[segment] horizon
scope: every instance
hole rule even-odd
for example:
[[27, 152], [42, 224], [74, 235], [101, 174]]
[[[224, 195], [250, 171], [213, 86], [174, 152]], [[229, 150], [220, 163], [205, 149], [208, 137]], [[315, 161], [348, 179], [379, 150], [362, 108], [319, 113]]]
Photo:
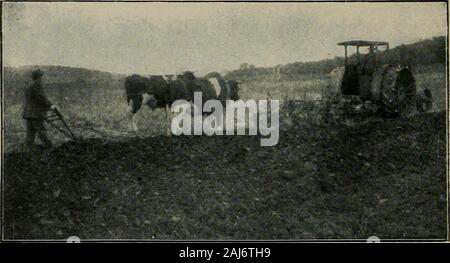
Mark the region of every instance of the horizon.
[[[89, 69], [118, 74], [172, 74], [177, 71], [188, 70], [204, 73], [215, 71], [222, 72], [237, 69], [245, 62], [261, 68], [300, 62], [305, 63], [343, 57], [343, 48], [336, 46], [337, 42], [353, 39], [388, 41], [391, 48], [404, 44], [410, 44], [435, 37], [447, 36], [446, 9], [442, 3], [337, 3], [322, 5], [318, 3], [131, 3], [4, 3], [3, 30], [3, 66], [8, 67], [41, 66], [57, 66]], [[383, 21], [384, 30], [380, 30], [380, 24], [372, 21]], [[414, 15], [415, 19], [408, 22], [407, 17]]]

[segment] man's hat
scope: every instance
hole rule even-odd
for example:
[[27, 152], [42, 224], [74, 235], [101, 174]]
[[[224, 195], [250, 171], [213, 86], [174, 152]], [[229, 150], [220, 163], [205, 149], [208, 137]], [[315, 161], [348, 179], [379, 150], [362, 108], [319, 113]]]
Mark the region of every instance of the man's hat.
[[38, 69], [37, 70], [33, 70], [32, 75], [32, 79], [37, 79], [45, 74], [44, 73], [42, 70]]

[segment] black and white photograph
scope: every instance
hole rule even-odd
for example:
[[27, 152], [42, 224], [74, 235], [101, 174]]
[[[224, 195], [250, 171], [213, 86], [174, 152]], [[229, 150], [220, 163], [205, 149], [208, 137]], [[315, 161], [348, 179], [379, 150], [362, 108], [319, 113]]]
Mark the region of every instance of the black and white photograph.
[[448, 75], [448, 5], [444, 2], [1, 2], [1, 9], [1, 141], [1, 240], [13, 242], [121, 242], [211, 241], [386, 242], [443, 242], [448, 241]]

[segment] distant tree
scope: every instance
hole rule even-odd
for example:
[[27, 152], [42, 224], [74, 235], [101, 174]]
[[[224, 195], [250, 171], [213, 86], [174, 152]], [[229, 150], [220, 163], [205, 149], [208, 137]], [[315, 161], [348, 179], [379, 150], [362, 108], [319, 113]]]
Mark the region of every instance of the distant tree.
[[242, 63], [240, 66], [240, 69], [243, 70], [254, 69], [255, 67], [254, 65], [246, 63]]

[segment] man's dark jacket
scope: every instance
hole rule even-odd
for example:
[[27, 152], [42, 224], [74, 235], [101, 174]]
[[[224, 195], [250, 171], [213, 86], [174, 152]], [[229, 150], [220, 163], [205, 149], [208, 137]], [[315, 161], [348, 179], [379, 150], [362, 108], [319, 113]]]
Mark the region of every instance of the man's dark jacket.
[[52, 105], [48, 100], [45, 95], [42, 85], [39, 83], [34, 83], [27, 87], [24, 92], [24, 107], [22, 117], [26, 119], [36, 119], [43, 120], [46, 118], [47, 112]]

